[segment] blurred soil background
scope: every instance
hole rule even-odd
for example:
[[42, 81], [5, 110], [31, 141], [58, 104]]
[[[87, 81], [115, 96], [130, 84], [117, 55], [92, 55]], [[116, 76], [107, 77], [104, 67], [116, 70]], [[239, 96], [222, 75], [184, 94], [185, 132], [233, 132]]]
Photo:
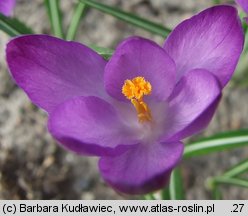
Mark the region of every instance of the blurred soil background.
[[[46, 114], [31, 103], [23, 92], [12, 81], [6, 68], [4, 53], [5, 45], [10, 38], [1, 31], [0, 36], [0, 164], [0, 199], [131, 199], [136, 197], [123, 196], [118, 194], [106, 185], [99, 175], [97, 164], [98, 158], [81, 157], [75, 154], [66, 151], [58, 146], [47, 131], [46, 124]], [[220, 174], [226, 169], [248, 156], [248, 148], [231, 151], [224, 152], [182, 161], [181, 166], [183, 170], [184, 184], [187, 194], [187, 199], [210, 199], [211, 195], [205, 186], [206, 178]], [[116, 6], [144, 17], [161, 23], [172, 28], [181, 21], [212, 5], [211, 0], [107, 0], [101, 1]], [[84, 18], [77, 36], [78, 41], [89, 44], [95, 44], [99, 46], [113, 48], [123, 39], [133, 34], [143, 36], [154, 40], [162, 46], [164, 39], [132, 26], [100, 12], [90, 8]], [[244, 88], [230, 87], [225, 88], [223, 97], [217, 112], [209, 127], [204, 131], [203, 135], [209, 135], [220, 131], [231, 130], [248, 127], [247, 113], [248, 109], [248, 90]], [[45, 9], [43, 5], [43, 0], [18, 0], [14, 15], [33, 28], [36, 33], [45, 33], [50, 34], [50, 28]], [[248, 199], [248, 189], [241, 189], [234, 187], [221, 187], [224, 199]], [[67, 26], [71, 17], [75, 1], [61, 0], [64, 14], [64, 25]]]

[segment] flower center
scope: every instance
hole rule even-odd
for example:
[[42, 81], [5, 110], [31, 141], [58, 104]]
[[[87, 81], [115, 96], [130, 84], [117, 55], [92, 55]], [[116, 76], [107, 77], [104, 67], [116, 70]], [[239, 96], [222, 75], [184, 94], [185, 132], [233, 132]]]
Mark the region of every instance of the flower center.
[[136, 77], [131, 80], [125, 80], [124, 84], [122, 88], [122, 92], [127, 99], [131, 100], [131, 101], [135, 108], [136, 109], [138, 118], [141, 123], [152, 120], [152, 116], [150, 110], [148, 106], [143, 100], [143, 96], [151, 94], [152, 88], [151, 84], [142, 77]]

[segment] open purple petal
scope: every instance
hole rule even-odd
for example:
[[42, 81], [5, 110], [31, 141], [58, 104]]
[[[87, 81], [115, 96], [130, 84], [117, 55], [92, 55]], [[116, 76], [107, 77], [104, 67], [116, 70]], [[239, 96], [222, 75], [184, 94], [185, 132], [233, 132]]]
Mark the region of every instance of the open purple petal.
[[184, 75], [177, 85], [170, 98], [169, 104], [167, 112], [168, 119], [167, 120], [168, 125], [167, 128], [166, 133], [162, 140], [180, 140], [188, 136], [196, 133], [202, 130], [210, 121], [213, 115], [221, 95], [221, 90], [220, 85], [217, 79], [209, 71], [203, 70], [197, 69], [199, 70], [193, 70]]
[[91, 96], [93, 97], [77, 97], [67, 101], [57, 107], [49, 116], [48, 128], [51, 133], [62, 145], [68, 149], [80, 154], [92, 155], [96, 155], [100, 156], [105, 155], [114, 155], [119, 154], [126, 150], [130, 145], [136, 143], [133, 132], [121, 122], [115, 109], [110, 104], [99, 98]]
[[1, 13], [6, 16], [8, 16], [12, 15], [13, 11], [13, 10], [15, 6], [16, 1], [14, 0], [0, 0], [0, 13]]
[[103, 84], [103, 73], [106, 62], [101, 56], [85, 46], [75, 42], [67, 42], [57, 38], [45, 35], [29, 35], [15, 38], [8, 43], [7, 48], [7, 60], [10, 71], [17, 84], [26, 92], [32, 101], [34, 103], [49, 112], [50, 112], [59, 104], [75, 96], [98, 96], [102, 98], [107, 97]]
[[132, 194], [144, 194], [159, 189], [167, 184], [169, 180], [171, 171], [179, 162], [181, 158], [183, 151], [183, 144], [179, 142], [174, 143], [154, 143], [149, 145], [145, 145], [141, 144], [134, 147], [120, 156], [110, 157], [102, 157], [99, 162], [100, 171], [105, 181], [118, 191], [125, 193]]
[[176, 27], [165, 42], [164, 47], [168, 54], [172, 57], [176, 64], [177, 70], [177, 80], [179, 80], [184, 74], [193, 69], [200, 68], [206, 69], [217, 76], [223, 87], [230, 79], [234, 71], [243, 48], [244, 37], [241, 23], [235, 8], [231, 6], [217, 6], [210, 8], [189, 19], [184, 21]]
[[248, 14], [248, 1], [246, 0], [235, 0], [237, 4], [239, 4], [246, 13]]
[[139, 76], [143, 77], [152, 84], [152, 93], [150, 98], [154, 98], [157, 100], [164, 100], [170, 95], [175, 83], [175, 65], [171, 58], [167, 54], [162, 48], [155, 43], [149, 40], [143, 38], [137, 37], [130, 37], [119, 45], [116, 50], [114, 54], [106, 66], [105, 71], [104, 79], [105, 83], [105, 87], [108, 93], [113, 97], [119, 100], [125, 101], [126, 99], [122, 92], [122, 87], [126, 79], [132, 79]]

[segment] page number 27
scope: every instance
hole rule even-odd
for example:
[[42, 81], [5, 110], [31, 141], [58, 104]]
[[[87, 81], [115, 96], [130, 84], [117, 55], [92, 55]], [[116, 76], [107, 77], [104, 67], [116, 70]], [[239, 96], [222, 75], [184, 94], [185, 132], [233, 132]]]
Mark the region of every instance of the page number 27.
[[242, 210], [244, 206], [244, 204], [233, 204], [233, 210], [230, 212], [242, 212]]

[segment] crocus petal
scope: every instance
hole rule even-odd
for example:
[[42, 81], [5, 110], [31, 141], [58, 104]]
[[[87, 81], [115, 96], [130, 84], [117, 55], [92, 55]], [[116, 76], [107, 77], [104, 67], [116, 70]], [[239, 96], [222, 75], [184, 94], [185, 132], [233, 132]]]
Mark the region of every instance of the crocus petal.
[[132, 194], [144, 194], [159, 189], [165, 185], [169, 180], [170, 174], [173, 168], [177, 165], [181, 158], [183, 151], [183, 144], [179, 142], [174, 143], [153, 143], [149, 145], [139, 145], [134, 147], [120, 156], [110, 157], [102, 157], [99, 162], [100, 171], [105, 181], [118, 191], [125, 193]]
[[120, 44], [117, 48], [114, 54], [106, 66], [105, 71], [104, 79], [105, 83], [105, 87], [108, 93], [113, 97], [119, 100], [127, 100], [122, 93], [122, 87], [126, 79], [132, 79], [139, 76], [143, 77], [152, 84], [152, 92], [151, 96], [157, 100], [165, 100], [170, 94], [174, 86], [175, 80], [175, 66], [172, 60], [162, 48], [155, 43], [149, 40], [143, 38], [137, 37], [131, 37]]
[[51, 133], [62, 145], [68, 149], [80, 154], [93, 155], [111, 155], [119, 154], [126, 150], [130, 144], [135, 144], [136, 141], [133, 139], [133, 135], [129, 128], [123, 125], [115, 110], [112, 105], [97, 97], [92, 96], [90, 97], [76, 97], [67, 101], [55, 108], [49, 117], [48, 128]]
[[14, 0], [0, 0], [0, 13], [1, 13], [6, 16], [8, 16], [12, 15], [13, 10], [15, 6], [16, 1]]
[[196, 133], [200, 131], [208, 124], [212, 117], [221, 95], [221, 90], [220, 85], [217, 79], [209, 72], [205, 70], [196, 69], [189, 72], [180, 80], [172, 94], [169, 103], [167, 113], [168, 118], [167, 121], [167, 132], [162, 140], [180, 140], [188, 136]]
[[240, 5], [244, 11], [248, 14], [248, 1], [246, 0], [236, 0], [236, 3]]
[[230, 79], [234, 71], [243, 48], [244, 37], [241, 23], [237, 14], [237, 10], [231, 6], [214, 6], [183, 22], [176, 27], [165, 42], [164, 47], [168, 54], [172, 57], [176, 64], [177, 70], [177, 80], [179, 80], [184, 74], [193, 69], [200, 68], [206, 69], [217, 76], [223, 87]]
[[106, 62], [101, 56], [85, 46], [75, 42], [69, 42], [46, 35], [29, 35], [16, 38], [10, 41], [7, 46], [7, 60], [10, 71], [17, 84], [26, 92], [32, 101], [34, 103], [49, 112], [50, 112], [59, 104], [75, 96], [94, 96], [105, 97], [106, 95], [103, 84], [103, 73]]

